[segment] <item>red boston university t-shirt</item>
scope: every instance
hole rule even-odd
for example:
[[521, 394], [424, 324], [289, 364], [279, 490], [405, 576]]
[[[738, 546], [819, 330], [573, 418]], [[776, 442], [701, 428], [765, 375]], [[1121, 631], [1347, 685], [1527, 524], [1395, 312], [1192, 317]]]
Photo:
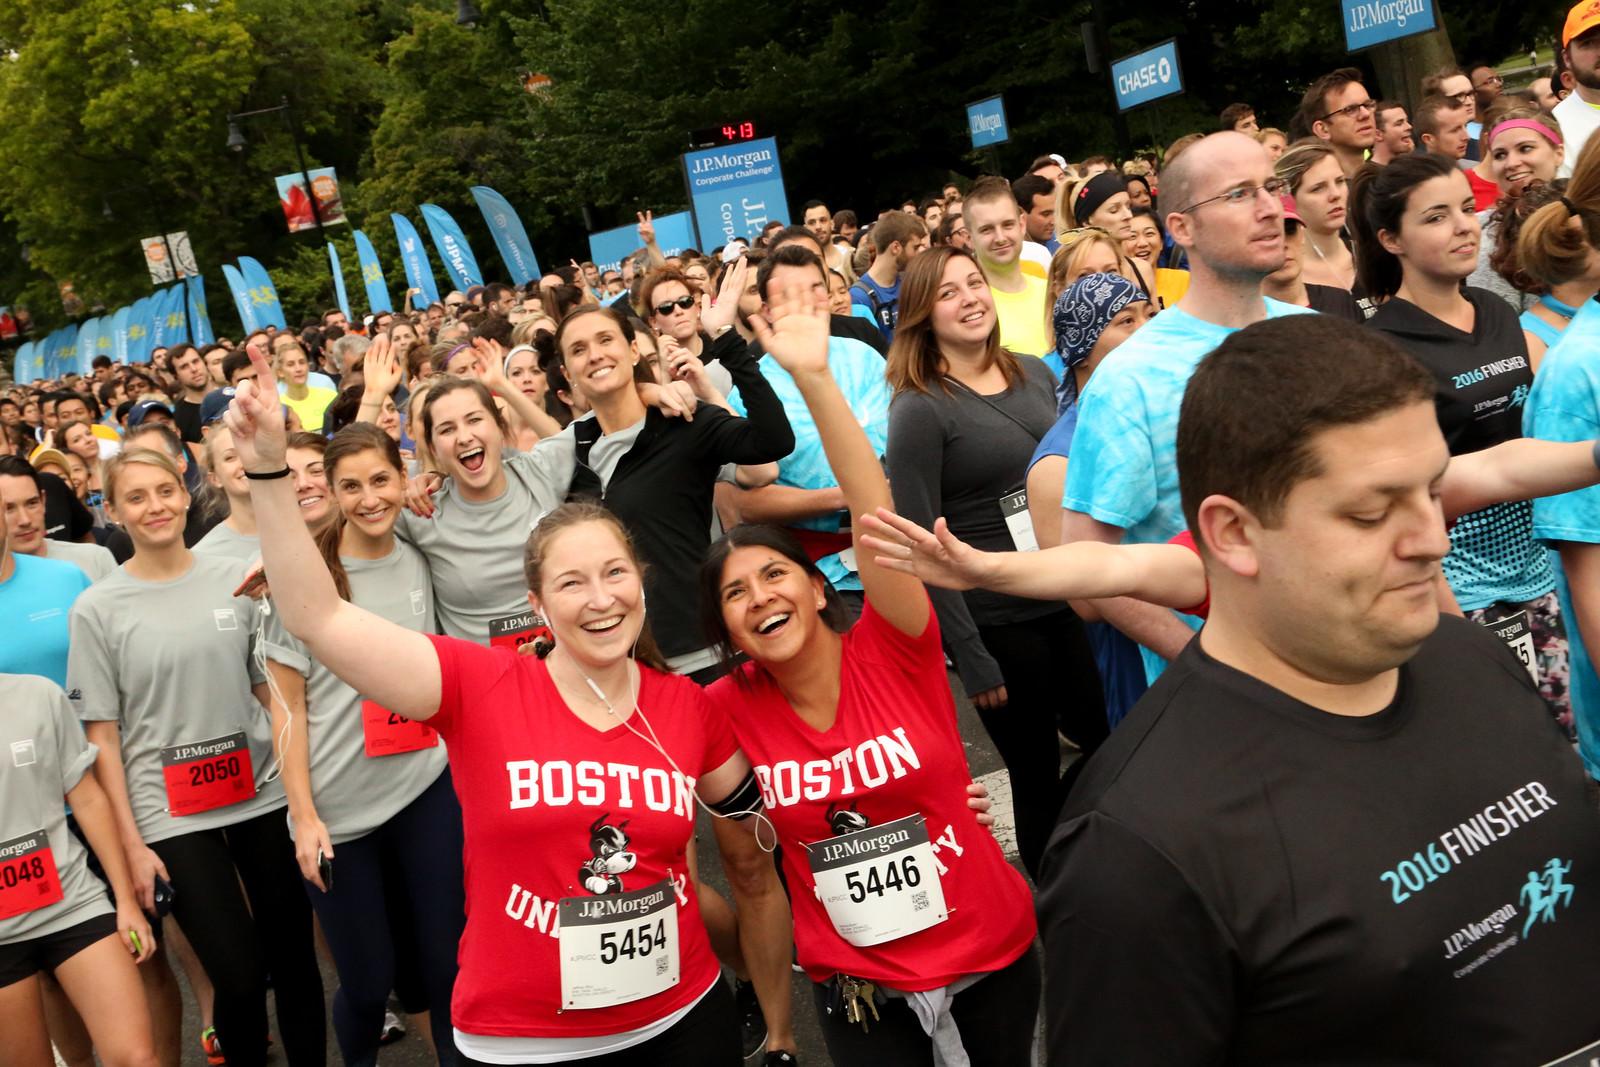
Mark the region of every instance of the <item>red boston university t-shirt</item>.
[[[799, 963], [815, 982], [841, 971], [904, 991], [934, 990], [966, 974], [996, 971], [1015, 961], [1033, 942], [1037, 928], [1031, 895], [1022, 876], [1008, 864], [997, 841], [967, 806], [966, 787], [971, 780], [943, 661], [938, 626], [932, 611], [921, 636], [907, 637], [877, 614], [869, 601], [860, 620], [844, 635], [839, 706], [833, 728], [820, 733], [800, 720], [769, 675], [749, 663], [742, 670], [747, 687], [730, 675], [708, 690], [716, 709], [726, 715], [742, 749], [753, 765], [769, 815], [779, 833], [792, 903]], [[817, 896], [804, 844], [918, 814], [924, 815], [950, 916], [944, 923], [869, 948], [850, 945], [836, 931]]]
[[[599, 732], [568, 710], [541, 659], [432, 634], [443, 678], [440, 710], [428, 723], [444, 738], [464, 818], [466, 918], [451, 1012], [455, 1028], [475, 1035], [543, 1037], [599, 1036], [639, 1029], [689, 1004], [709, 987], [718, 969], [699, 915], [685, 856], [695, 817], [693, 791], [699, 775], [719, 767], [738, 750], [730, 733], [718, 729], [701, 690], [690, 681], [641, 667], [638, 705], [682, 774], [626, 725]], [[603, 892], [632, 892], [671, 878], [676, 894], [681, 980], [664, 992], [615, 1007], [560, 1011], [559, 900], [595, 896], [592, 886], [604, 881]], [[637, 715], [629, 724], [649, 737]]]

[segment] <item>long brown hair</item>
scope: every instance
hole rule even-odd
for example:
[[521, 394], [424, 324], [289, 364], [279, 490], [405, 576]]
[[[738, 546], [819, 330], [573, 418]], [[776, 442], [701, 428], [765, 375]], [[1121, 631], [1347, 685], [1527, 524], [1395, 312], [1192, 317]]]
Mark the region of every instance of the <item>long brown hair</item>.
[[[403, 485], [405, 478], [405, 468], [396, 443], [373, 423], [357, 422], [343, 428], [329, 440], [323, 453], [325, 472], [331, 492], [335, 492], [337, 466], [341, 461], [368, 450], [379, 452], [387, 463], [398, 473]], [[340, 554], [341, 539], [346, 520], [336, 501], [333, 519], [315, 538], [317, 546], [334, 580], [339, 596], [346, 601], [352, 600], [353, 594]]]
[[[901, 277], [899, 302], [900, 313], [888, 356], [886, 376], [895, 394], [910, 390], [927, 393], [935, 384], [948, 395], [950, 390], [946, 380], [947, 364], [933, 331], [932, 315], [947, 265], [954, 258], [964, 258], [981, 271], [976, 258], [967, 250], [943, 246], [930, 249], [916, 256]], [[1000, 345], [999, 317], [988, 336], [983, 369], [998, 365], [1004, 374], [1008, 390], [1023, 382], [1024, 373], [1018, 358]]]
[[[599, 522], [611, 528], [623, 546], [641, 577], [641, 590], [645, 567], [626, 528], [613, 512], [591, 502], [570, 502], [557, 507], [542, 518], [529, 536], [524, 552], [524, 573], [530, 590], [539, 591], [548, 547], [556, 536], [569, 528], [586, 523]], [[640, 663], [666, 673], [668, 668], [649, 628], [648, 618], [644, 618], [634, 649], [634, 658]], [[541, 642], [538, 652], [541, 658], [549, 653], [553, 645]]]

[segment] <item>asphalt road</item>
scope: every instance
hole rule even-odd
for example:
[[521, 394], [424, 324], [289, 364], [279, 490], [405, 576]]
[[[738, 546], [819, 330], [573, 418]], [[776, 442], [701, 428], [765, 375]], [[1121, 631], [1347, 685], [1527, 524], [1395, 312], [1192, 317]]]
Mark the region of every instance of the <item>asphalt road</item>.
[[[1001, 761], [974, 710], [951, 675], [952, 689], [956, 696], [961, 733], [966, 742], [969, 765], [974, 775], [985, 781], [994, 800], [995, 831], [1012, 861], [1016, 863], [1015, 838], [1008, 778]], [[791, 986], [800, 1061], [808, 1067], [830, 1063], [824, 1049], [807, 980], [797, 973]], [[381, 1050], [380, 1061], [387, 1067], [430, 1067], [435, 1061], [413, 1026], [402, 1040]], [[201, 1025], [195, 1003], [180, 973], [185, 995], [185, 1028], [184, 1067], [207, 1067], [197, 1041]], [[701, 853], [701, 869], [706, 880], [726, 895], [727, 889], [716, 854], [715, 840], [702, 812], [698, 836]], [[338, 981], [331, 961], [322, 954], [323, 981], [329, 1004]], [[329, 1063], [341, 1063], [329, 1023]], [[275, 1044], [273, 1062], [283, 1061]]]

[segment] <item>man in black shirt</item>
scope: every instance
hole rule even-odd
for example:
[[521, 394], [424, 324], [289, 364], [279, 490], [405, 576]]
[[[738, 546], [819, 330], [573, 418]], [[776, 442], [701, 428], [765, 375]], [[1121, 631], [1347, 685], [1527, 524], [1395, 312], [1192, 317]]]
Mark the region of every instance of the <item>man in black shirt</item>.
[[1493, 634], [1437, 610], [1438, 563], [1450, 548], [1436, 493], [1449, 456], [1433, 410], [1433, 376], [1385, 339], [1324, 315], [1262, 321], [1231, 336], [1199, 365], [1186, 389], [1176, 438], [1183, 508], [1210, 581], [1209, 621], [1088, 764], [1063, 811], [1041, 878], [1041, 925], [1048, 958], [1050, 1055], [1059, 1064], [1579, 1064], [1568, 1056], [1600, 1039], [1593, 957], [1600, 940], [1600, 819], [1579, 761], [1553, 727], [1523, 666]]
[[171, 365], [182, 392], [173, 409], [175, 421], [183, 441], [199, 444], [202, 440], [199, 412], [201, 403], [209, 389], [209, 377], [205, 361], [197, 348], [192, 345], [184, 344], [173, 347]]
[[[832, 314], [830, 318], [830, 335], [858, 340], [870, 346], [881, 355], [887, 356], [888, 346], [881, 332], [870, 320], [853, 315]], [[813, 252], [826, 263], [823, 250], [813, 231], [809, 227], [791, 226], [777, 235], [770, 244], [770, 255], [786, 244], [798, 244]], [[759, 357], [763, 351], [758, 342], [751, 341], [752, 353]]]

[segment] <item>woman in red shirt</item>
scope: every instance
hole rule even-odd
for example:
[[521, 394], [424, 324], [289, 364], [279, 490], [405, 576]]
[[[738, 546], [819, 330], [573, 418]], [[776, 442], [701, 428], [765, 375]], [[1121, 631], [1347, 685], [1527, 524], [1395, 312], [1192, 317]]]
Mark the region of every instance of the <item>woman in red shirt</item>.
[[[707, 625], [726, 653], [743, 652], [752, 661], [709, 691], [753, 765], [768, 816], [777, 829], [792, 900], [799, 963], [812, 980], [827, 1047], [835, 1065], [962, 1062], [1012, 1065], [1029, 1061], [1040, 986], [1039, 964], [1030, 949], [1037, 929], [1028, 886], [964, 800], [970, 777], [930, 600], [919, 581], [858, 555], [866, 605], [860, 621], [841, 634], [842, 603], [791, 535], [769, 526], [739, 526], [714, 545], [702, 575]], [[889, 488], [877, 458], [828, 369], [828, 313], [819, 294], [792, 288], [773, 303], [772, 324], [752, 316], [765, 351], [793, 377], [805, 398], [851, 513], [859, 515], [890, 504]]]
[[[276, 390], [268, 365], [253, 355], [259, 384], [242, 388], [227, 418], [250, 480], [266, 567], [281, 620], [317, 660], [365, 697], [404, 717], [427, 722], [445, 741], [462, 810], [467, 912], [452, 1006], [455, 1039], [463, 1063], [739, 1064], [738, 1024], [696, 907], [688, 856], [698, 798], [730, 813], [750, 808], [755, 791], [750, 768], [729, 734], [716, 730], [699, 687], [663, 672], [646, 628], [638, 560], [618, 520], [593, 505], [566, 505], [544, 517], [529, 540], [525, 556], [530, 605], [547, 620], [556, 644], [545, 659], [406, 629], [342, 600], [297, 510], [285, 469], [281, 405], [260, 402]], [[765, 861], [747, 823], [715, 819], [722, 854]], [[783, 896], [772, 875], [756, 901], [734, 877], [735, 900], [754, 915]]]

